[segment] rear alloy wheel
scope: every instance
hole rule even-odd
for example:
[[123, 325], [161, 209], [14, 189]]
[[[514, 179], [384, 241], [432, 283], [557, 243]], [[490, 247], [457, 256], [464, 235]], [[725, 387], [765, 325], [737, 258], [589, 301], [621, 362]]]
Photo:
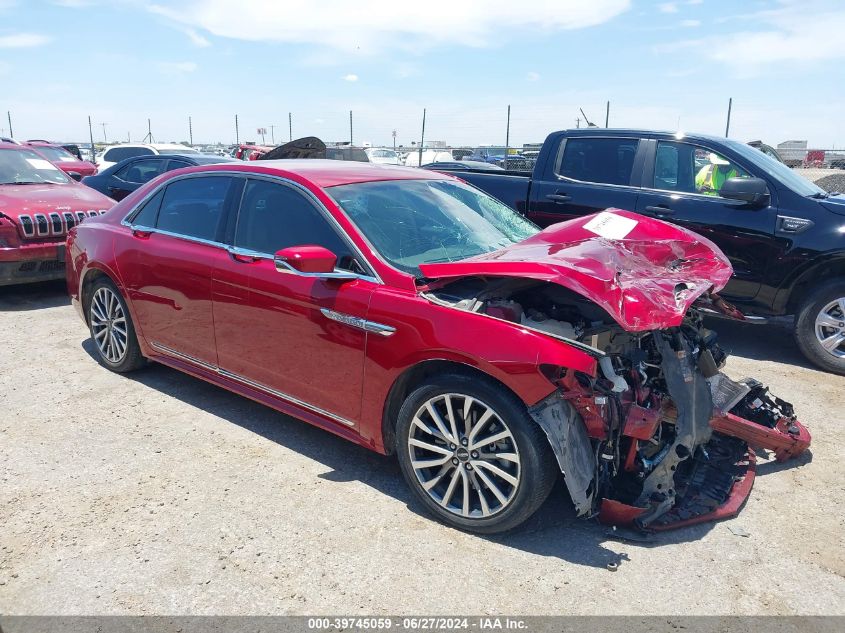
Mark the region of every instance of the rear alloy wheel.
[[480, 381], [456, 375], [423, 386], [410, 395], [402, 408], [397, 429], [397, 449], [405, 477], [419, 498], [441, 520], [458, 528], [487, 533], [500, 532], [514, 527], [528, 518], [545, 501], [557, 474], [548, 442], [540, 429], [530, 418], [524, 405], [501, 389]]
[[117, 372], [126, 372], [140, 367], [144, 362], [136, 338], [133, 325], [124, 301], [119, 292], [110, 280], [102, 279], [94, 284], [88, 307], [88, 316], [90, 331], [100, 359], [105, 366]]
[[796, 340], [803, 353], [815, 364], [829, 371], [845, 375], [845, 281], [834, 281], [824, 285], [810, 295], [803, 305], [796, 320]]

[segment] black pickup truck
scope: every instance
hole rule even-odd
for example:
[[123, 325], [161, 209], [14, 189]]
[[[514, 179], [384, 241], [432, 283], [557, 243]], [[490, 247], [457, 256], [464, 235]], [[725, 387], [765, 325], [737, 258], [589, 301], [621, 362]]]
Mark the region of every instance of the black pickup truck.
[[791, 315], [797, 344], [809, 360], [828, 371], [845, 374], [845, 195], [828, 193], [755, 148], [733, 140], [703, 135], [620, 129], [588, 128], [551, 133], [545, 140], [533, 172], [448, 170], [452, 173], [482, 189], [543, 226], [613, 207], [629, 210], [682, 225], [714, 241], [732, 262], [734, 276], [722, 295], [759, 320]]

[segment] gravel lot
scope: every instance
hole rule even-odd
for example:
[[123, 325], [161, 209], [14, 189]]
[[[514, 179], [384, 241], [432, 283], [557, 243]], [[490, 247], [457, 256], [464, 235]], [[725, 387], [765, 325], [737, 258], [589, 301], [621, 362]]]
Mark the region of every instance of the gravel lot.
[[[0, 288], [0, 544], [0, 613], [9, 614], [609, 614], [845, 614], [845, 484], [843, 469], [845, 379], [808, 368], [784, 329], [719, 323], [723, 343], [735, 352], [727, 368], [733, 376], [755, 375], [792, 402], [815, 436], [811, 452], [788, 464], [763, 463], [750, 500], [737, 519], [659, 535], [652, 544], [633, 544], [607, 539], [603, 527], [574, 519], [564, 487], [560, 483], [539, 516], [515, 534], [492, 539], [464, 534], [430, 520], [408, 494], [396, 463], [201, 381], [156, 364], [129, 377], [112, 374], [94, 362], [92, 345], [61, 284]], [[750, 536], [735, 536], [730, 527], [742, 527]], [[608, 562], [620, 562], [616, 574], [605, 569]]]

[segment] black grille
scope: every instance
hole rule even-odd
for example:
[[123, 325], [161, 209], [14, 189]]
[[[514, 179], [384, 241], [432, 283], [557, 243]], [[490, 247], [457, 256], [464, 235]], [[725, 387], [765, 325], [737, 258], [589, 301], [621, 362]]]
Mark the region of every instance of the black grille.
[[32, 218], [26, 215], [21, 215], [19, 218], [24, 236], [27, 237], [33, 237], [35, 229], [33, 223]]
[[54, 212], [49, 214], [50, 219], [52, 231], [54, 235], [58, 235], [64, 233], [63, 226], [61, 217], [58, 213]]
[[49, 234], [49, 226], [47, 218], [44, 214], [35, 214], [34, 218], [35, 220], [38, 235], [41, 236]]
[[76, 223], [76, 218], [72, 212], [64, 212], [63, 217], [68, 230], [74, 227]]

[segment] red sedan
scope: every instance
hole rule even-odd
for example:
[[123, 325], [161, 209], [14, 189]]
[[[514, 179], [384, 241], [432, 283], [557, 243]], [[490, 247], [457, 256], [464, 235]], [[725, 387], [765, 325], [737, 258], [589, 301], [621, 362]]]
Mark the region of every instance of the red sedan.
[[516, 527], [540, 507], [561, 471], [579, 515], [654, 530], [733, 515], [749, 493], [754, 474], [754, 446], [766, 446], [784, 460], [806, 449], [810, 438], [787, 402], [775, 398], [756, 380], [734, 382], [718, 370], [726, 361], [713, 333], [702, 325], [702, 310], [742, 316], [715, 294], [732, 274], [728, 261], [712, 243], [679, 227], [616, 209], [541, 230], [499, 202], [456, 178], [424, 170], [338, 161], [288, 160], [192, 167], [165, 174], [135, 192], [105, 214], [74, 228], [68, 238], [68, 285], [74, 303], [87, 324], [103, 365], [120, 373], [140, 368], [149, 358], [258, 401], [379, 452], [397, 454], [405, 478], [421, 503], [443, 522], [487, 534]]
[[78, 181], [82, 178], [96, 174], [97, 170], [97, 166], [93, 163], [88, 161], [80, 160], [63, 147], [46, 141], [28, 141], [25, 145], [33, 148], [58, 167], [63, 171]]

